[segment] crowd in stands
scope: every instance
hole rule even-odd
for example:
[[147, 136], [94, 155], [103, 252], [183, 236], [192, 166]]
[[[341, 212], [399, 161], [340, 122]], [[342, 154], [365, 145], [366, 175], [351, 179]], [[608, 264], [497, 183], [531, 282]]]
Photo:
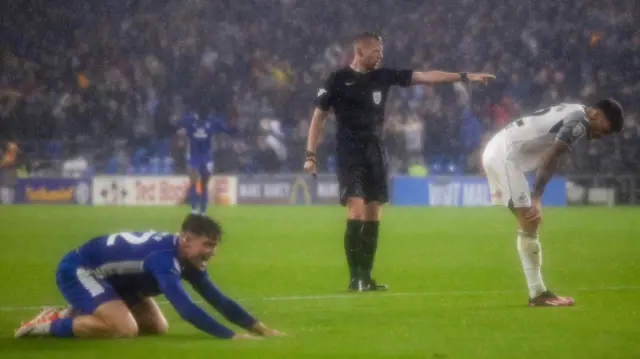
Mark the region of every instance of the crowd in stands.
[[[462, 0], [428, 2], [412, 0], [311, 0], [213, 0], [116, 0], [94, 1], [68, 0], [60, 4], [44, 0], [3, 0], [0, 10], [0, 140], [16, 141], [30, 163], [45, 166], [53, 160], [85, 160], [99, 173], [178, 173], [184, 170], [184, 143], [174, 140], [175, 125], [187, 111], [196, 110], [223, 117], [240, 135], [220, 135], [215, 142], [216, 171], [242, 173], [300, 171], [314, 97], [327, 74], [351, 62], [350, 36], [363, 31], [377, 30], [384, 38], [384, 66], [403, 68], [496, 73], [497, 81], [488, 85], [440, 85], [395, 89], [387, 104], [386, 134], [392, 171], [403, 173], [414, 163], [425, 163], [431, 173], [479, 173], [479, 152], [487, 138], [513, 118], [562, 101], [590, 104], [601, 98], [614, 97], [624, 106], [626, 117], [623, 132], [614, 138], [581, 144], [563, 170], [572, 173], [637, 173], [640, 168], [640, 128], [637, 99], [640, 95], [640, 2], [628, 0], [578, 0], [574, 1]], [[319, 155], [320, 170], [333, 171], [333, 127], [329, 121]]]

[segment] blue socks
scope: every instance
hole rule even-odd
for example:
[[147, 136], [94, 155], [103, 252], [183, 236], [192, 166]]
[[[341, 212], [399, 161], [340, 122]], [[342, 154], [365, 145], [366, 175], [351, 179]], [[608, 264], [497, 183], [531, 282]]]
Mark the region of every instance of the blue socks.
[[191, 183], [189, 188], [188, 197], [192, 208], [192, 212], [195, 212], [196, 210], [198, 200], [198, 196], [196, 192], [196, 183]]
[[50, 335], [57, 337], [74, 337], [73, 330], [73, 318], [64, 318], [62, 319], [57, 319], [51, 322], [50, 329]]
[[201, 180], [202, 186], [201, 184], [200, 205], [200, 213], [205, 215], [206, 211], [208, 202], [208, 178], [202, 178]]

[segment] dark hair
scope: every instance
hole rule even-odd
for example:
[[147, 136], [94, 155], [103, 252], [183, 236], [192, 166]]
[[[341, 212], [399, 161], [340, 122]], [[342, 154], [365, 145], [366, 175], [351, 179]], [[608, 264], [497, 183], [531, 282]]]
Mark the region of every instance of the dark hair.
[[624, 119], [623, 116], [623, 110], [620, 104], [616, 101], [612, 99], [605, 99], [597, 102], [594, 107], [602, 111], [606, 118], [610, 124], [612, 133], [617, 133], [621, 131], [623, 124]]
[[220, 241], [221, 239], [222, 230], [220, 224], [211, 218], [204, 215], [194, 214], [189, 214], [184, 220], [181, 227], [181, 232], [190, 232], [198, 236], [205, 236], [210, 239]]
[[374, 39], [382, 42], [382, 38], [380, 34], [373, 32], [364, 32], [355, 36], [352, 43], [356, 43], [360, 42], [364, 40]]

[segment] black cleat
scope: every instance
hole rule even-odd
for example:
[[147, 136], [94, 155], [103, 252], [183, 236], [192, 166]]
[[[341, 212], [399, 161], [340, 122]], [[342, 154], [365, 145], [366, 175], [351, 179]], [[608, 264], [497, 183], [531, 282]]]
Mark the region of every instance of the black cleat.
[[352, 278], [349, 285], [348, 290], [354, 292], [361, 292], [366, 290], [366, 286], [364, 281], [362, 279], [356, 278]]
[[365, 290], [370, 291], [387, 291], [388, 289], [388, 285], [384, 284], [380, 284], [375, 281], [376, 280], [370, 279], [367, 281], [365, 281]]

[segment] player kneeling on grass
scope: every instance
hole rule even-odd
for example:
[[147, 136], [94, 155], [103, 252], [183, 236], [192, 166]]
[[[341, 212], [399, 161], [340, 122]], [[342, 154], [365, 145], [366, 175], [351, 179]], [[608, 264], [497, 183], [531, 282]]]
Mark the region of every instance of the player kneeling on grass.
[[203, 331], [220, 338], [235, 339], [250, 339], [259, 337], [248, 334], [237, 334], [221, 324], [193, 302], [181, 284], [181, 279], [187, 280], [204, 299], [232, 322], [253, 333], [264, 336], [280, 336], [284, 333], [265, 327], [237, 303], [220, 292], [209, 279], [206, 269], [207, 262], [214, 255], [221, 238], [221, 228], [214, 220], [205, 216], [191, 214], [184, 219], [180, 234], [150, 232], [118, 233], [94, 238], [64, 256], [58, 266], [56, 276], [57, 286], [71, 308], [43, 310], [35, 319], [21, 325], [15, 332], [15, 337], [34, 336], [79, 337], [134, 337], [140, 333], [153, 334], [164, 334], [168, 328], [167, 321], [152, 297], [163, 293], [182, 318]]
[[[589, 139], [597, 139], [609, 134], [620, 132], [623, 122], [622, 109], [618, 103], [612, 100], [601, 100], [595, 106], [588, 108], [578, 104], [562, 104], [541, 110], [512, 122], [494, 136], [487, 145], [483, 154], [483, 165], [489, 184], [493, 203], [508, 206], [516, 216], [519, 224], [517, 246], [528, 285], [530, 306], [562, 306], [573, 305], [574, 298], [558, 296], [547, 290], [541, 275], [541, 248], [537, 233], [541, 218], [541, 198], [546, 184], [554, 173], [560, 158], [572, 148], [573, 144], [585, 136]], [[538, 169], [531, 192], [524, 173]]]

